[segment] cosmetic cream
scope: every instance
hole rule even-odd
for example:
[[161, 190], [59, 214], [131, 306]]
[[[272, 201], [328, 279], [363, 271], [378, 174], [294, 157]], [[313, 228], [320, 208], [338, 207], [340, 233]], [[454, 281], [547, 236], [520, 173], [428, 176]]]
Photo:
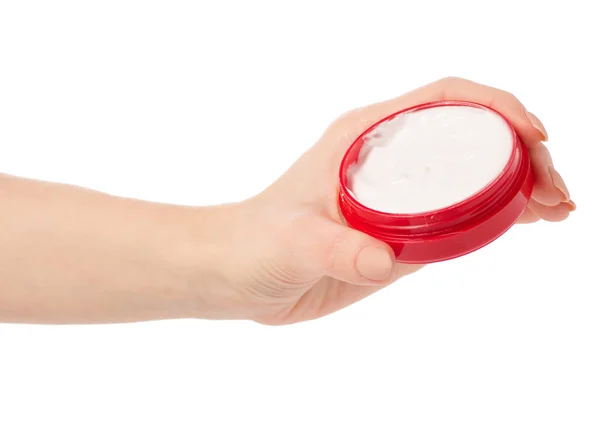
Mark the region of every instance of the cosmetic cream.
[[504, 119], [497, 114], [484, 109], [468, 106], [443, 106], [403, 114], [381, 124], [365, 136], [365, 141], [360, 152], [358, 161], [349, 171], [349, 189], [358, 201], [369, 208], [390, 213], [417, 213], [445, 208], [466, 199], [485, 187], [501, 173], [507, 163], [513, 148], [512, 131]]
[[528, 153], [512, 126], [501, 114], [486, 106], [464, 101], [446, 101], [418, 105], [383, 118], [368, 129], [352, 143], [341, 162], [339, 204], [341, 214], [349, 225], [389, 244], [395, 252], [398, 261], [409, 263], [427, 263], [445, 260], [461, 256], [488, 244], [500, 236], [516, 222], [526, 207], [532, 191], [533, 179]]

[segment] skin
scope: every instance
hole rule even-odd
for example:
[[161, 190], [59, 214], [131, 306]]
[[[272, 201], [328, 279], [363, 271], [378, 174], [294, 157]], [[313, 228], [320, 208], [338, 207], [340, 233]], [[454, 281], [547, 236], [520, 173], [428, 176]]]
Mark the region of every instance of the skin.
[[508, 118], [529, 150], [535, 178], [533, 197], [519, 222], [564, 221], [575, 208], [563, 179], [553, 167], [551, 156], [543, 143], [548, 136], [541, 122], [510, 93], [459, 78], [447, 78], [417, 89], [400, 97], [350, 111], [333, 122], [318, 141], [278, 180], [254, 198], [238, 203], [212, 207], [190, 207], [160, 204], [121, 198], [70, 186], [0, 175], [0, 322], [55, 323], [111, 323], [173, 318], [245, 319], [271, 325], [288, 324], [321, 317], [358, 301], [423, 266], [395, 263], [391, 249], [386, 244], [345, 226], [337, 208], [338, 169], [341, 158], [352, 141], [374, 122], [399, 110], [421, 103], [439, 100], [466, 100], [485, 104], [499, 111]]

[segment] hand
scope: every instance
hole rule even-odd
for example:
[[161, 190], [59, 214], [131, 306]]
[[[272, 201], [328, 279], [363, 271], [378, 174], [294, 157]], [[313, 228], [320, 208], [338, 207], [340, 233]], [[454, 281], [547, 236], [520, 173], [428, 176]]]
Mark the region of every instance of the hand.
[[410, 106], [437, 100], [466, 100], [488, 105], [504, 114], [512, 123], [529, 150], [535, 179], [532, 199], [521, 219], [524, 224], [542, 219], [556, 221], [564, 220], [575, 207], [562, 179], [554, 169], [547, 148], [540, 142], [548, 138], [542, 124], [509, 93], [460, 79], [452, 78], [439, 81], [398, 98], [349, 112], [334, 122], [315, 145], [309, 150], [275, 183], [256, 197], [241, 203], [216, 207], [187, 207], [122, 198], [76, 187], [0, 175], [0, 237], [0, 322], [57, 323], [90, 323], [123, 322], [171, 318], [251, 319], [266, 324], [291, 323], [320, 317], [351, 304], [421, 267], [396, 263], [391, 249], [385, 244], [369, 236], [345, 226], [337, 205], [339, 164], [349, 145], [366, 129], [380, 119]]
[[258, 196], [237, 206], [239, 222], [232, 235], [238, 245], [229, 258], [236, 263], [230, 270], [247, 317], [266, 324], [285, 324], [321, 317], [351, 304], [390, 284], [403, 276], [417, 271], [421, 266], [396, 263], [391, 249], [385, 244], [365, 234], [344, 226], [337, 204], [339, 163], [347, 148], [371, 124], [392, 113], [417, 104], [440, 100], [468, 100], [495, 108], [509, 119], [529, 150], [535, 181], [532, 199], [519, 222], [528, 223], [542, 219], [550, 221], [563, 221], [575, 207], [564, 182], [554, 168], [548, 149], [541, 143], [548, 138], [542, 123], [510, 93], [458, 78], [446, 78], [394, 99], [348, 112], [334, 122], [315, 145], [302, 156], [279, 180]]

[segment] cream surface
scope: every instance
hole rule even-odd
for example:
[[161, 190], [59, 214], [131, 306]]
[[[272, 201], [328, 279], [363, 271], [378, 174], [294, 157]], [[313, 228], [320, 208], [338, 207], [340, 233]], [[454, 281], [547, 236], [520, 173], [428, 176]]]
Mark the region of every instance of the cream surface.
[[466, 199], [479, 191], [496, 178], [506, 166], [512, 151], [512, 133], [503, 118], [494, 113], [480, 108], [464, 106], [441, 106], [400, 115], [380, 125], [367, 135], [357, 163], [349, 168], [348, 175], [349, 189], [357, 200], [369, 208], [390, 213], [416, 213], [445, 208]]

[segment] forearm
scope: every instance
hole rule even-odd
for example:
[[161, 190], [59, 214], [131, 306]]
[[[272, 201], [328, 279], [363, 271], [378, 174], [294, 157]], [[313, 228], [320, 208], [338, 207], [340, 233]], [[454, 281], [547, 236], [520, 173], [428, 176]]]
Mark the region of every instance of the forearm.
[[71, 323], [124, 322], [157, 319], [195, 317], [221, 317], [220, 310], [228, 292], [218, 268], [226, 251], [222, 237], [226, 235], [231, 210], [227, 207], [195, 208], [152, 203], [116, 197], [71, 186], [46, 183], [0, 175], [0, 322]]

